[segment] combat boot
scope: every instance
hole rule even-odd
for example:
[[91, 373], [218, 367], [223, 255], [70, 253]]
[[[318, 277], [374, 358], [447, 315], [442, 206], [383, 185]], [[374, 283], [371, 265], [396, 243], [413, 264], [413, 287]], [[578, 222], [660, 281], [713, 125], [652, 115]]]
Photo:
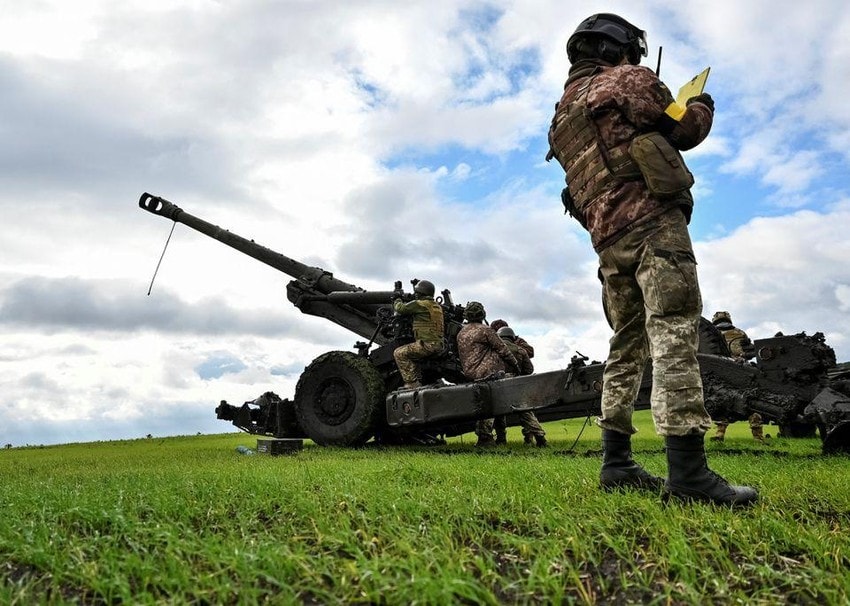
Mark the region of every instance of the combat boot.
[[537, 447], [542, 448], [548, 447], [548, 443], [546, 438], [545, 435], [535, 435], [534, 438], [536, 442]]
[[689, 435], [685, 436], [666, 436], [666, 443], [668, 466], [668, 475], [663, 496], [665, 501], [674, 496], [684, 500], [699, 501], [731, 506], [750, 506], [758, 500], [758, 492], [752, 487], [730, 485], [725, 479], [708, 468], [706, 458], [703, 435]]
[[725, 433], [728, 426], [727, 424], [722, 424], [718, 423], [716, 429], [716, 434], [709, 439], [712, 441], [723, 442], [725, 437]]
[[600, 485], [603, 490], [611, 490], [619, 488], [633, 488], [658, 492], [664, 487], [664, 480], [649, 473], [632, 459], [630, 435], [602, 429], [603, 461], [600, 477]]
[[495, 439], [495, 445], [507, 445], [506, 434], [506, 430], [498, 428], [495, 431], [496, 434]]
[[523, 441], [525, 445], [533, 445], [534, 443], [534, 437], [530, 434], [526, 434]]
[[496, 446], [496, 442], [492, 435], [482, 434], [478, 435], [478, 439], [476, 445], [477, 448], [490, 448]]

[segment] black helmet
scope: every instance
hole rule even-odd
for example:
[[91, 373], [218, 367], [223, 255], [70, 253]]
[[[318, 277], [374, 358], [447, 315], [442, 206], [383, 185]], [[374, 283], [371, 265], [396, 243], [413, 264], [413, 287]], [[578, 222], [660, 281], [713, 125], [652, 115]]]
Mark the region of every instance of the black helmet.
[[507, 338], [511, 340], [515, 339], [516, 335], [513, 329], [508, 326], [503, 326], [497, 329], [497, 335], [501, 338]]
[[647, 56], [646, 32], [633, 25], [618, 15], [607, 13], [600, 13], [591, 16], [581, 22], [569, 39], [567, 45], [567, 54], [571, 63], [575, 63], [579, 58], [590, 57], [602, 59], [613, 64], [619, 63], [621, 57], [626, 56], [630, 64], [639, 65], [641, 56]]
[[479, 302], [473, 301], [466, 304], [464, 311], [464, 318], [469, 321], [483, 321], [487, 315], [483, 305]]
[[413, 290], [415, 295], [427, 297], [433, 297], [435, 293], [435, 287], [433, 283], [427, 280], [419, 280], [415, 285]]

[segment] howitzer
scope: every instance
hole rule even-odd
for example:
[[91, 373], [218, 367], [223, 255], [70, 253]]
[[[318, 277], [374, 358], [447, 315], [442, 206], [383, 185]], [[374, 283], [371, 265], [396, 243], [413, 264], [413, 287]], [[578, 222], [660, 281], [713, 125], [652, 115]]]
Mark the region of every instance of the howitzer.
[[[577, 355], [565, 369], [529, 375], [470, 382], [463, 375], [457, 353], [456, 337], [463, 323], [463, 306], [454, 304], [447, 289], [436, 299], [445, 312], [446, 346], [443, 352], [423, 362], [423, 388], [400, 390], [402, 382], [392, 354], [396, 347], [413, 339], [409, 317], [394, 315], [389, 303], [400, 294], [401, 283], [397, 281], [393, 291], [368, 291], [338, 279], [324, 269], [306, 265], [189, 214], [165, 199], [146, 193], [138, 200], [141, 209], [186, 225], [294, 278], [287, 285], [287, 298], [302, 312], [327, 319], [368, 340], [355, 342], [355, 352], [333, 351], [320, 355], [307, 366], [299, 378], [292, 401], [270, 392], [236, 407], [223, 400], [216, 409], [217, 416], [250, 433], [281, 438], [309, 438], [318, 444], [355, 446], [374, 438], [384, 443], [431, 443], [439, 436], [451, 436], [469, 432], [477, 420], [505, 414], [509, 425], [519, 424], [519, 412], [533, 409], [541, 422], [599, 414], [604, 365]], [[753, 412], [760, 412], [764, 420], [792, 430], [819, 427], [825, 451], [850, 450], [850, 383], [842, 373], [835, 374], [835, 355], [819, 332], [810, 338], [804, 333], [755, 341], [756, 358], [752, 364], [733, 360], [721, 332], [703, 317], [699, 325], [699, 360], [707, 409], [713, 418], [729, 421], [744, 420]], [[634, 408], [650, 408], [651, 368], [648, 364]]]

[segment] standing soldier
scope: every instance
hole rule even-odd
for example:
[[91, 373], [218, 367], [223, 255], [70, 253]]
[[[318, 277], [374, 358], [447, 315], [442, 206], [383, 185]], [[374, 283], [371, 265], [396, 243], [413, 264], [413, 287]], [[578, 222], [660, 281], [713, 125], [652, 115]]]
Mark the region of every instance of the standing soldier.
[[[534, 367], [526, 350], [517, 342], [518, 338], [510, 326], [504, 325], [497, 330], [497, 336], [504, 341], [508, 348], [518, 360], [519, 375], [531, 375], [534, 371]], [[519, 413], [519, 417], [525, 444], [535, 444], [539, 447], [547, 447], [545, 432], [533, 411], [523, 411]], [[494, 424], [497, 444], [506, 442], [505, 415], [496, 417]]]
[[434, 300], [435, 286], [428, 280], [419, 280], [414, 287], [414, 300], [406, 303], [401, 299], [401, 293], [397, 293], [393, 303], [393, 310], [399, 315], [413, 315], [413, 332], [415, 340], [411, 343], [400, 346], [392, 352], [404, 382], [403, 389], [414, 389], [421, 386], [422, 374], [418, 361], [439, 354], [444, 350], [444, 319], [442, 307]]
[[614, 332], [604, 372], [600, 425], [602, 429], [603, 459], [600, 481], [602, 488], [630, 487], [658, 490], [663, 482], [632, 460], [630, 436], [636, 431], [631, 420], [646, 361], [653, 360], [652, 411], [656, 432], [665, 437], [669, 477], [663, 484], [664, 496], [742, 506], [757, 501], [757, 491], [747, 486], [733, 486], [707, 468], [703, 437], [712, 424], [704, 406], [702, 384], [696, 355], [702, 303], [697, 280], [696, 263], [687, 226], [694, 201], [689, 190], [694, 180], [678, 152], [696, 146], [708, 135], [713, 119], [713, 101], [707, 93], [692, 98], [682, 108], [652, 70], [638, 65], [647, 52], [645, 33], [618, 15], [600, 13], [583, 20], [566, 44], [571, 69], [549, 130], [550, 151], [546, 158], [556, 158], [566, 172], [567, 187], [561, 194], [566, 208], [588, 231], [600, 261], [599, 275], [603, 282], [603, 305]]
[[[729, 311], [717, 311], [712, 318], [712, 322], [721, 332], [733, 358], [743, 363], [756, 355], [754, 347], [746, 332], [734, 326]], [[763, 425], [762, 418], [759, 413], [755, 412], [748, 419], [753, 439], [759, 442], [764, 442]], [[729, 423], [721, 420], [716, 422], [716, 434], [710, 438], [712, 441], [723, 442]]]
[[[473, 301], [466, 304], [464, 315], [466, 323], [457, 334], [457, 346], [463, 373], [469, 379], [475, 381], [484, 380], [507, 371], [516, 372], [519, 368], [516, 358], [492, 328], [483, 324], [487, 314], [481, 302]], [[494, 418], [479, 420], [476, 424], [475, 432], [478, 438], [477, 446], [489, 446], [495, 444], [493, 436]]]

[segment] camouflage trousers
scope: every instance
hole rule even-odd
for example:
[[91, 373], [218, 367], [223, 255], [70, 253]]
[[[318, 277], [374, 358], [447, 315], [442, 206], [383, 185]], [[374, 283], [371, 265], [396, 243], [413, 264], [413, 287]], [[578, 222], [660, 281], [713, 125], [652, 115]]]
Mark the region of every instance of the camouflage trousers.
[[443, 348], [443, 342], [427, 342], [419, 340], [398, 347], [393, 351], [393, 355], [403, 380], [407, 384], [418, 382], [422, 379], [418, 361], [442, 352]]
[[676, 207], [660, 216], [636, 228], [599, 253], [600, 276], [603, 281], [603, 306], [609, 323], [614, 331], [603, 376], [602, 415], [597, 422], [600, 427], [626, 434], [635, 433], [632, 416], [647, 359], [653, 361], [651, 407], [656, 431], [663, 436], [704, 434], [712, 425], [704, 406], [701, 376], [696, 356], [699, 336], [698, 327], [702, 306], [692, 245], [683, 213]]
[[[492, 436], [494, 428], [497, 435], [507, 429], [505, 414], [492, 419], [482, 419], [475, 423], [475, 435], [481, 437]], [[531, 410], [529, 410], [519, 413], [519, 423], [522, 428], [522, 435], [527, 437], [538, 436], [545, 436], [546, 432], [537, 420], [537, 416]]]

